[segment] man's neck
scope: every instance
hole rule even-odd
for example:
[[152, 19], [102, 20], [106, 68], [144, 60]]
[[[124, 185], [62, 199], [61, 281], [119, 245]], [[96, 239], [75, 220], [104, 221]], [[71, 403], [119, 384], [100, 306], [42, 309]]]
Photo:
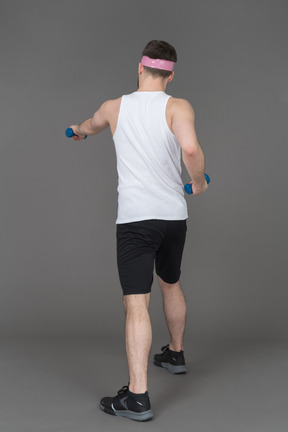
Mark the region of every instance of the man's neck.
[[152, 92], [161, 91], [165, 92], [167, 84], [161, 79], [154, 79], [149, 77], [142, 81], [139, 85], [138, 92]]

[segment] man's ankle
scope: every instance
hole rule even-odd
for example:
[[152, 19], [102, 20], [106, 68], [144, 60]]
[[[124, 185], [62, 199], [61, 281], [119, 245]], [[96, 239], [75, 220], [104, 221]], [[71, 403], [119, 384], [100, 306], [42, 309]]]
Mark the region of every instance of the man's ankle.
[[183, 345], [175, 345], [177, 344], [173, 345], [171, 342], [169, 345], [170, 352], [171, 351], [175, 352], [179, 352], [183, 351]]
[[143, 395], [148, 391], [147, 388], [148, 387], [143, 386], [131, 385], [129, 382], [129, 386], [128, 388], [131, 393], [139, 395]]

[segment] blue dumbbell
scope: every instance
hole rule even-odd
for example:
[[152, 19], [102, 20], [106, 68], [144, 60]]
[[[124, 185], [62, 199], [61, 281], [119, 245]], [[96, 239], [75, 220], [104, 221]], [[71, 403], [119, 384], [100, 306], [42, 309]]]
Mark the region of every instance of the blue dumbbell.
[[[67, 128], [65, 132], [66, 137], [70, 138], [74, 136], [76, 136], [76, 134], [74, 133], [72, 128]], [[87, 136], [86, 134], [84, 139], [88, 138], [87, 137]]]
[[[187, 194], [193, 194], [193, 192], [192, 187], [190, 183], [187, 183], [184, 187], [185, 190]], [[205, 173], [205, 178], [208, 185], [210, 182], [210, 176], [209, 178], [208, 174]]]

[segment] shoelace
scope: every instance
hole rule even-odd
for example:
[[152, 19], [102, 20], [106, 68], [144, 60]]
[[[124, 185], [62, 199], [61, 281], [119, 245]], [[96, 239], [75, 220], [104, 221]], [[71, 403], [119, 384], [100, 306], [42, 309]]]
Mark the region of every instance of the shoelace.
[[129, 389], [128, 386], [123, 386], [118, 392], [118, 396], [116, 397], [120, 397], [124, 395], [128, 390]]
[[166, 345], [161, 348], [161, 350], [163, 353], [167, 351], [168, 349], [169, 351], [169, 344]]

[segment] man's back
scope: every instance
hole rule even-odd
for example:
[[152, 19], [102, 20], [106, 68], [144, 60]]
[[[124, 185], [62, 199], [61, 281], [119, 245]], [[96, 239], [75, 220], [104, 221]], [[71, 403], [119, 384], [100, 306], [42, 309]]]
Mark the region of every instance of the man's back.
[[166, 106], [170, 96], [163, 91], [143, 92], [138, 91], [122, 97], [119, 109], [116, 129], [113, 136], [117, 158], [117, 165], [119, 180], [118, 188], [119, 198], [118, 216], [115, 223], [123, 223], [149, 219], [182, 220], [188, 217], [186, 201], [184, 197], [183, 186], [181, 178], [181, 149], [175, 136], [169, 128], [166, 119]]

